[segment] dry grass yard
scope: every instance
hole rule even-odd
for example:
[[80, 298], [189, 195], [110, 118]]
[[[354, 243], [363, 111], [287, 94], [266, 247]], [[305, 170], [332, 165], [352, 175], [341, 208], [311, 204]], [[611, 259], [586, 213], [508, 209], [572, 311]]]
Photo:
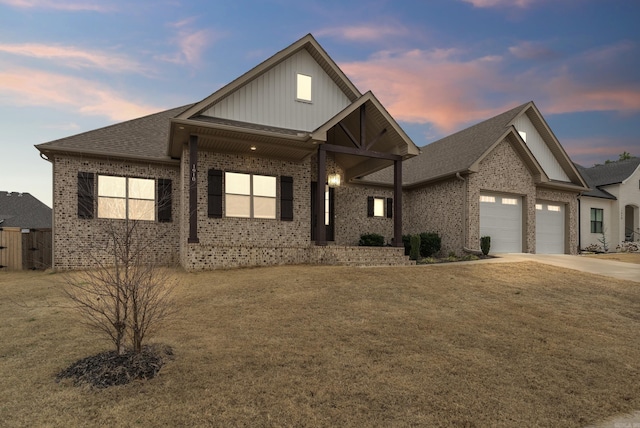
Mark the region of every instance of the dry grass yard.
[[355, 426], [548, 426], [579, 427], [640, 409], [640, 285], [529, 262], [385, 268], [313, 267], [305, 266], [244, 269], [193, 274], [179, 273], [182, 283], [176, 299], [181, 314], [153, 341], [173, 346], [175, 359], [164, 366], [156, 378], [101, 390], [54, 382], [55, 374], [78, 359], [109, 349], [109, 343], [101, 341], [75, 322], [73, 314], [57, 306], [63, 302], [60, 291], [61, 273], [0, 273], [0, 416], [3, 426], [176, 426]]

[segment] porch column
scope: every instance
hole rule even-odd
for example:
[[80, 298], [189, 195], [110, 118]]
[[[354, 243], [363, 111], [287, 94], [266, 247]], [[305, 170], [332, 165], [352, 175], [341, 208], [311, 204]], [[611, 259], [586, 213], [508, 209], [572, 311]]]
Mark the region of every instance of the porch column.
[[403, 247], [402, 236], [402, 160], [394, 160], [394, 204], [393, 208], [394, 210], [393, 214], [394, 222], [394, 246], [399, 247]]
[[189, 196], [189, 232], [188, 243], [199, 243], [197, 232], [197, 153], [198, 155], [197, 146], [198, 137], [194, 135], [190, 135], [189, 142], [189, 169], [190, 173]]
[[318, 146], [317, 163], [317, 175], [316, 204], [315, 202], [316, 210], [315, 214], [316, 218], [316, 246], [326, 246], [327, 243], [326, 238], [326, 227], [324, 219], [325, 211], [325, 196], [326, 174], [326, 148], [322, 144]]

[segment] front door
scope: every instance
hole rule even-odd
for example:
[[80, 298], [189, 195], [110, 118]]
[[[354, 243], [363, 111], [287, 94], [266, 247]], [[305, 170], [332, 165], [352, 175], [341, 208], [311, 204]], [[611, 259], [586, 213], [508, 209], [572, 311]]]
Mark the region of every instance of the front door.
[[[334, 188], [326, 186], [325, 189], [325, 212], [323, 221], [324, 221], [326, 228], [326, 241], [334, 241]], [[311, 186], [311, 240], [315, 242], [316, 236], [316, 225], [318, 221], [316, 213], [316, 195], [317, 183], [312, 181]]]

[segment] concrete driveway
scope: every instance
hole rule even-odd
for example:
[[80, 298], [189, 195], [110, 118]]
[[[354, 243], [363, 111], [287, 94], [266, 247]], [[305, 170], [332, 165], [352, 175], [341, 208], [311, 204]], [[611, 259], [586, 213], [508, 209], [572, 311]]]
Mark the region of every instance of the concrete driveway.
[[578, 256], [559, 254], [530, 254], [521, 253], [517, 254], [495, 254], [496, 258], [486, 261], [489, 262], [506, 262], [533, 261], [569, 269], [631, 281], [640, 282], [640, 264], [628, 263], [611, 260], [598, 259], [593, 257]]

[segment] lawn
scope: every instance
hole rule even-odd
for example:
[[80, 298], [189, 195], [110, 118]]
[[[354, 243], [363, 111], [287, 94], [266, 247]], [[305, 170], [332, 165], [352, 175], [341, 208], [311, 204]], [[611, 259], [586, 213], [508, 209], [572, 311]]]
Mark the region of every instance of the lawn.
[[63, 275], [46, 273], [0, 273], [0, 420], [3, 426], [463, 426], [583, 426], [640, 408], [640, 285], [529, 262], [520, 263], [372, 268], [304, 266], [243, 269], [192, 274], [176, 272], [182, 283], [175, 297], [180, 313], [153, 341], [173, 346], [176, 359], [166, 364], [155, 379], [100, 390], [55, 383], [55, 373], [81, 358], [109, 349], [109, 345], [83, 328], [69, 311], [60, 307], [64, 302], [60, 290]]

